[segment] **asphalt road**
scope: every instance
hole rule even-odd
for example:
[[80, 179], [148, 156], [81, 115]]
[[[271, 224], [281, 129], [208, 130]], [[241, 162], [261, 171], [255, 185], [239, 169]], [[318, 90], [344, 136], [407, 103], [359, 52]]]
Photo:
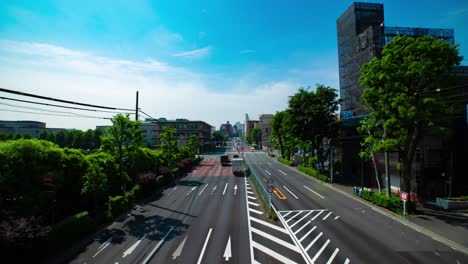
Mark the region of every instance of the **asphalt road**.
[[[468, 256], [452, 249], [424, 234], [418, 232], [380, 213], [369, 206], [348, 197], [268, 157], [263, 153], [245, 153], [245, 158], [251, 170], [260, 178], [265, 187], [267, 179], [273, 179], [273, 184], [278, 191], [272, 195], [273, 202], [278, 211], [284, 228], [288, 230], [301, 254], [305, 263], [454, 263], [468, 263]], [[287, 257], [278, 249], [279, 257]]]
[[164, 191], [163, 195], [157, 200], [138, 206], [122, 219], [108, 226], [106, 230], [73, 259], [71, 263], [250, 263], [249, 242], [245, 186], [245, 178], [232, 176], [231, 167], [222, 167], [219, 163], [219, 159], [214, 159], [207, 158], [187, 176], [179, 180], [175, 186]]

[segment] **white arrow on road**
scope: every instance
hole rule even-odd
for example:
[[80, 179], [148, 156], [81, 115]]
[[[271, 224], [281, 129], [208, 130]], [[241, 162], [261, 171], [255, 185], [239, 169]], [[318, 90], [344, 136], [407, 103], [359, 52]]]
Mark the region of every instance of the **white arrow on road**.
[[127, 257], [126, 256], [131, 254], [137, 247], [146, 236], [146, 234], [136, 242], [129, 248], [123, 253], [123, 258]]
[[193, 191], [197, 188], [195, 187], [193, 187], [187, 194], [187, 196]]
[[173, 259], [175, 259], [180, 256], [186, 241], [187, 237], [187, 235], [184, 240], [182, 242], [174, 252], [172, 255]]
[[217, 185], [215, 185], [212, 190], [211, 194], [209, 195], [211, 195], [216, 191], [217, 187]]
[[225, 261], [227, 261], [232, 257], [231, 248], [231, 239], [230, 235], [226, 246], [226, 248], [223, 256], [225, 259]]
[[111, 244], [112, 240], [113, 237], [111, 237], [107, 240], [99, 247], [97, 252], [92, 256], [94, 258], [95, 257], [107, 247]]
[[235, 185], [234, 190], [234, 195], [236, 195], [236, 192], [238, 188], [237, 189], [237, 185]]

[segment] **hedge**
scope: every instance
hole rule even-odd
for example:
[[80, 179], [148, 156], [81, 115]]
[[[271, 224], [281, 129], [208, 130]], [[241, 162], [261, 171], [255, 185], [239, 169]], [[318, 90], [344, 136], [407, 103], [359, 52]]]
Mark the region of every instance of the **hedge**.
[[302, 165], [299, 165], [298, 168], [298, 170], [316, 178], [325, 182], [329, 182], [329, 178], [326, 176], [321, 174], [314, 169], [310, 167], [306, 167]]
[[85, 235], [94, 232], [97, 228], [97, 224], [89, 215], [87, 211], [85, 211], [74, 215], [67, 218], [53, 227], [48, 237], [49, 238], [50, 248], [51, 250], [56, 252], [65, 248], [69, 246], [80, 239]]
[[286, 165], [291, 166], [293, 165], [293, 162], [289, 160], [279, 157], [278, 156], [278, 161]]
[[[363, 189], [361, 197], [366, 200], [374, 204], [385, 208], [397, 213], [402, 214], [403, 208], [403, 202], [402, 202], [400, 197], [398, 196], [394, 196], [388, 197], [385, 195], [387, 194], [364, 190]], [[411, 213], [415, 212], [415, 208], [416, 204], [412, 201], [408, 201], [406, 205], [407, 207], [407, 213]]]
[[125, 196], [115, 196], [110, 199], [110, 211], [112, 216], [115, 217], [126, 211], [128, 208], [128, 202]]

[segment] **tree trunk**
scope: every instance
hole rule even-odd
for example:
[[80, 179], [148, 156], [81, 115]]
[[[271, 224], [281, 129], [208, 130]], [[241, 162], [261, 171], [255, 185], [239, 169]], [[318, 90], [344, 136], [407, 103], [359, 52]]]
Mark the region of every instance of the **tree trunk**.
[[401, 187], [402, 191], [409, 193], [410, 193], [411, 189], [411, 161], [409, 161], [405, 154], [407, 153], [403, 153], [404, 157], [402, 158], [401, 171], [402, 172]]
[[284, 159], [285, 155], [284, 157], [285, 152], [284, 151], [283, 141], [281, 136], [278, 136], [278, 138], [280, 146], [281, 155]]

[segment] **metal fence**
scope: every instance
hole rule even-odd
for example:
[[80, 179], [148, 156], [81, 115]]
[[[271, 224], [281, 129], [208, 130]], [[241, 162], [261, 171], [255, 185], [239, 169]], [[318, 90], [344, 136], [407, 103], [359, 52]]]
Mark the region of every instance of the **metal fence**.
[[255, 181], [256, 186], [257, 184], [258, 189], [264, 200], [265, 201], [266, 201], [268, 206], [271, 208], [272, 205], [271, 200], [271, 196], [266, 190], [260, 179], [257, 176], [249, 167], [246, 161], [244, 159], [244, 164], [246, 171], [246, 175], [250, 176], [253, 181]]

